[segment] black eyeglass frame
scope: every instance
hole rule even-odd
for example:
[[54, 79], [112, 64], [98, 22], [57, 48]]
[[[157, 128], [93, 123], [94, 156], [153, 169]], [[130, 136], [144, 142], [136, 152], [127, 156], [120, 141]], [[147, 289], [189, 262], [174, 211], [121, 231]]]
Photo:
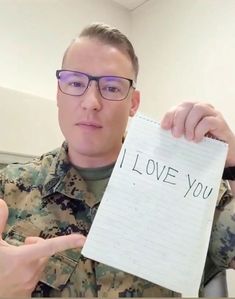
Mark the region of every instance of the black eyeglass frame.
[[[62, 93], [72, 96], [80, 96], [84, 95], [89, 86], [89, 83], [92, 81], [96, 81], [97, 83], [98, 88], [99, 92], [103, 99], [110, 101], [121, 101], [126, 99], [128, 95], [131, 88], [136, 89], [136, 82], [132, 79], [126, 78], [126, 77], [110, 75], [100, 76], [93, 76], [86, 73], [81, 72], [77, 71], [70, 70], [64, 69], [58, 69], [60, 70], [56, 70], [56, 76], [58, 80], [59, 89], [60, 89]], [[128, 88], [127, 94], [124, 98], [117, 100], [109, 99], [104, 97], [101, 92], [99, 84], [99, 80], [107, 77], [126, 79], [130, 83], [129, 90]], [[81, 74], [86, 76], [88, 79], [87, 87], [86, 88], [82, 94], [77, 95], [66, 93], [63, 91], [61, 87], [59, 82], [61, 78], [60, 77], [60, 73], [63, 71], [67, 71], [69, 72]]]

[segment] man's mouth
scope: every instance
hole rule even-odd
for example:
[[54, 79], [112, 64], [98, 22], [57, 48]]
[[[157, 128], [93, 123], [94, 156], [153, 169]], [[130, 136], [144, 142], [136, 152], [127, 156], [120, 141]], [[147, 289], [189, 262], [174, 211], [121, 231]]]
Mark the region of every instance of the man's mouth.
[[93, 129], [99, 129], [103, 127], [99, 124], [99, 123], [91, 121], [81, 121], [77, 123], [76, 122], [76, 126]]

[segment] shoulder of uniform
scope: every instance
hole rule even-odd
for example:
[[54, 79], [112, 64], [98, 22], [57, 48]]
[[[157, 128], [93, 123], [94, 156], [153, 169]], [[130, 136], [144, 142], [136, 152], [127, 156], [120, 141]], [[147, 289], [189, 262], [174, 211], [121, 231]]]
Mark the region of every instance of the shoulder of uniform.
[[4, 183], [11, 182], [21, 181], [23, 183], [34, 185], [42, 184], [42, 183], [47, 175], [50, 168], [54, 160], [59, 153], [60, 149], [59, 148], [44, 154], [42, 156], [34, 158], [33, 160], [23, 163], [13, 163], [6, 166], [0, 173], [0, 182]]

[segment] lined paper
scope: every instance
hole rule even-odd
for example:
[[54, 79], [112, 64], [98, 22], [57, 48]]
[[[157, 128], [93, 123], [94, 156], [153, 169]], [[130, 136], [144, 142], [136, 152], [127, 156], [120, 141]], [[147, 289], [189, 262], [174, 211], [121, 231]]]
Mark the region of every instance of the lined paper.
[[205, 261], [216, 202], [227, 152], [227, 144], [213, 139], [205, 138], [199, 143], [188, 142], [185, 138], [174, 138], [169, 131], [163, 130], [157, 122], [145, 116], [138, 114], [133, 120], [117, 161], [108, 185], [82, 251], [84, 256], [142, 278], [182, 294], [185, 297], [197, 297]]

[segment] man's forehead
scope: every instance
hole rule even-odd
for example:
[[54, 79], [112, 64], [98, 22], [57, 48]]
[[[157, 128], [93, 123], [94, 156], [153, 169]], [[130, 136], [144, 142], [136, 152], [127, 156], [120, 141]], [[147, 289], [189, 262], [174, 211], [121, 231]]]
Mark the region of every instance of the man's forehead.
[[98, 48], [102, 48], [102, 51], [106, 51], [115, 53], [122, 52], [122, 53], [125, 51], [122, 51], [117, 47], [107, 42], [102, 41], [97, 38], [93, 37], [92, 38], [88, 37], [78, 37], [80, 38], [76, 38], [71, 44], [67, 50], [67, 55], [71, 54], [75, 54], [78, 52], [82, 52], [83, 50], [85, 55], [90, 49], [90, 51], [94, 51], [93, 54], [94, 55], [99, 53], [95, 52], [94, 50]]
[[[63, 63], [63, 68], [70, 67], [75, 63], [78, 63], [78, 56], [79, 58], [79, 64], [87, 63], [91, 61], [104, 61], [110, 65], [114, 64], [122, 66], [126, 69], [132, 69], [132, 64], [128, 54], [124, 52], [126, 51], [122, 51], [117, 47], [99, 40], [99, 39], [95, 38], [85, 37], [81, 37], [74, 40], [69, 47], [66, 52], [64, 56]], [[115, 64], [114, 60], [117, 61]]]

